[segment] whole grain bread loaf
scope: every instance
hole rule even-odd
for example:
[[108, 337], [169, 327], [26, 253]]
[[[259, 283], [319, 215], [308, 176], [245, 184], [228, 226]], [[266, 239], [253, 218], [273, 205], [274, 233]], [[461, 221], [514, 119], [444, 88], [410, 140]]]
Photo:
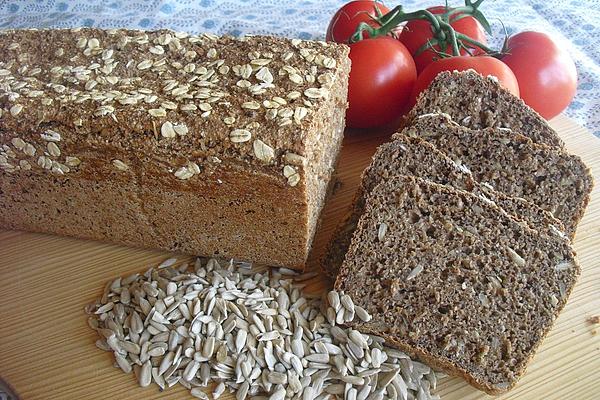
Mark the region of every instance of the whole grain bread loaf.
[[397, 176], [407, 175], [419, 177], [437, 183], [468, 191], [488, 201], [498, 205], [514, 218], [526, 221], [531, 228], [541, 231], [549, 229], [561, 231], [565, 229], [562, 224], [548, 212], [526, 200], [505, 195], [477, 182], [468, 171], [458, 165], [428, 142], [419, 138], [397, 134], [394, 141], [383, 144], [377, 150], [368, 168], [363, 172], [361, 184], [356, 194], [349, 214], [338, 224], [321, 262], [322, 269], [328, 276], [335, 278], [350, 244], [353, 233], [360, 217], [364, 211], [365, 199], [377, 184], [385, 182]]
[[432, 113], [445, 113], [462, 125], [474, 129], [482, 129], [486, 127], [497, 127], [513, 129], [522, 133], [537, 143], [545, 144], [552, 147], [563, 148], [564, 144], [562, 140], [540, 115], [501, 86], [495, 77], [490, 76], [484, 77], [472, 70], [461, 72], [442, 72], [434, 79], [428, 88], [419, 97], [416, 104], [405, 119], [408, 122], [421, 115]]
[[268, 264], [301, 267], [307, 257], [342, 139], [350, 63], [346, 46], [329, 43], [266, 37], [231, 38], [189, 34], [164, 30], [149, 32], [126, 30], [7, 30], [0, 33], [0, 225], [5, 228], [39, 231], [198, 254], [240, 258]]
[[447, 115], [441, 114], [419, 116], [401, 132], [406, 135], [425, 139], [449, 156], [453, 161], [469, 170], [477, 181], [491, 185], [494, 189], [515, 197], [521, 197], [550, 212], [563, 223], [567, 235], [573, 239], [578, 224], [587, 206], [593, 185], [593, 180], [588, 168], [579, 157], [558, 149], [535, 143], [520, 133], [506, 128], [489, 128], [482, 130], [474, 130], [460, 126]]
[[504, 392], [515, 384], [566, 302], [579, 274], [580, 269], [568, 240], [559, 234], [543, 234], [512, 218], [500, 208], [473, 194], [413, 177], [395, 177], [378, 185], [367, 198], [365, 213], [361, 217], [350, 247], [335, 284], [336, 290], [342, 290], [374, 317], [368, 322], [354, 322], [350, 325], [361, 331], [383, 336], [389, 342], [426, 362], [451, 374], [462, 376], [474, 386], [491, 394]]

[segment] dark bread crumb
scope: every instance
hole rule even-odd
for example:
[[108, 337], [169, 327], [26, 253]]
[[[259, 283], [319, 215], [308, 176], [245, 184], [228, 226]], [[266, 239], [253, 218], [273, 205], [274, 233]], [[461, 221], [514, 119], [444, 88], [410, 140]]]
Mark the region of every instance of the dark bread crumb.
[[398, 175], [411, 175], [474, 193], [495, 203], [516, 219], [526, 220], [531, 228], [544, 231], [551, 225], [555, 226], [559, 231], [563, 230], [562, 224], [549, 213], [530, 202], [520, 198], [511, 197], [480, 184], [475, 180], [469, 172], [459, 166], [428, 142], [419, 138], [409, 137], [403, 134], [396, 134], [393, 141], [381, 145], [376, 152], [369, 167], [364, 171], [361, 184], [355, 196], [350, 213], [337, 227], [328, 246], [327, 250], [321, 263], [322, 268], [328, 276], [335, 277], [342, 263], [358, 221], [364, 210], [365, 197], [378, 183], [387, 181]]
[[[336, 290], [343, 290], [374, 317], [369, 323], [352, 323], [357, 329], [382, 336], [400, 348], [451, 374], [463, 376], [474, 386], [491, 394], [503, 392], [511, 388], [524, 372], [528, 363], [565, 303], [581, 271], [567, 238], [538, 232], [510, 217], [501, 209], [473, 194], [413, 177], [395, 177], [377, 186], [367, 198], [365, 213], [361, 217], [335, 285]], [[387, 231], [383, 238], [378, 237], [380, 225], [386, 223]]]
[[578, 224], [587, 206], [593, 185], [593, 179], [589, 170], [579, 157], [558, 149], [533, 142], [518, 131], [499, 128], [488, 128], [481, 130], [470, 129], [459, 125], [446, 115], [438, 114], [417, 117], [412, 123], [403, 130], [402, 134], [426, 140], [470, 171], [478, 182], [489, 184], [496, 190], [510, 196], [523, 198], [550, 212], [563, 223], [567, 235], [573, 239]]

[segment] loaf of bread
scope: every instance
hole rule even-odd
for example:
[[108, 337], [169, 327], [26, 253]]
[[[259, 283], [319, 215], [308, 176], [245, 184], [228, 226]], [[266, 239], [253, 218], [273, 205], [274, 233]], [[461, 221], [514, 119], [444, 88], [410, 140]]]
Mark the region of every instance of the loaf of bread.
[[482, 129], [488, 127], [497, 127], [514, 129], [527, 136], [535, 142], [545, 144], [552, 147], [563, 148], [564, 144], [562, 140], [543, 118], [521, 100], [502, 87], [493, 76], [484, 77], [472, 70], [461, 72], [443, 72], [438, 75], [427, 89], [419, 97], [416, 104], [406, 118], [407, 123], [421, 115], [432, 113], [446, 113], [455, 121], [464, 126], [474, 129]]
[[462, 376], [474, 386], [491, 394], [504, 392], [515, 384], [566, 302], [580, 271], [568, 239], [558, 234], [543, 234], [512, 218], [500, 208], [473, 194], [413, 177], [395, 177], [374, 188], [367, 198], [365, 212], [361, 217], [335, 285], [336, 290], [342, 290], [373, 316], [369, 322], [354, 321], [349, 325], [361, 331], [383, 336], [389, 342], [426, 362], [451, 374]]
[[541, 231], [549, 229], [560, 231], [564, 230], [562, 224], [550, 214], [532, 203], [521, 198], [511, 197], [478, 183], [468, 171], [458, 165], [428, 142], [418, 138], [397, 134], [394, 141], [383, 144], [377, 150], [368, 168], [363, 172], [361, 184], [355, 196], [351, 210], [347, 217], [338, 224], [321, 262], [322, 269], [328, 276], [335, 278], [350, 244], [353, 233], [360, 217], [364, 211], [365, 199], [377, 184], [386, 182], [395, 177], [405, 175], [415, 176], [459, 189], [468, 191], [482, 198], [499, 206], [516, 219], [520, 219], [528, 223], [531, 228]]
[[496, 190], [515, 197], [521, 197], [550, 212], [563, 223], [567, 235], [573, 239], [578, 224], [587, 206], [593, 185], [593, 180], [589, 170], [579, 157], [558, 149], [535, 143], [516, 131], [504, 128], [489, 128], [482, 130], [474, 130], [461, 126], [444, 114], [431, 114], [418, 117], [401, 132], [405, 135], [417, 137], [426, 140], [448, 155], [451, 159], [471, 172], [477, 181], [488, 184]]
[[164, 30], [149, 32], [126, 30], [8, 30], [0, 33], [0, 222], [3, 228], [45, 232], [204, 255], [215, 255], [295, 268], [302, 267], [309, 251], [343, 136], [349, 68], [348, 47], [338, 44], [267, 37], [219, 38], [209, 35], [191, 35]]

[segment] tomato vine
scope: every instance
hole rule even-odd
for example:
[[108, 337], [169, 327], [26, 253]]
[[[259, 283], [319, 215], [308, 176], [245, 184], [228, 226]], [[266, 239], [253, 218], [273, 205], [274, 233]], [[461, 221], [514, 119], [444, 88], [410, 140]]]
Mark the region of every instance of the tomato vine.
[[[406, 13], [401, 5], [397, 6], [382, 16], [374, 17], [377, 27], [363, 22], [358, 25], [356, 30], [350, 38], [350, 44], [364, 39], [366, 33], [371, 38], [388, 35], [405, 22], [417, 20], [423, 20], [430, 23], [433, 33], [433, 38], [429, 40], [417, 51], [416, 56], [428, 49], [432, 49], [442, 57], [461, 55], [459, 50], [464, 49], [469, 52], [475, 46], [489, 55], [496, 55], [500, 53], [485, 44], [457, 31], [452, 27], [451, 23], [471, 15], [479, 22], [486, 32], [491, 33], [491, 29], [489, 23], [479, 8], [483, 0], [465, 0], [465, 5], [460, 7], [450, 7], [446, 5], [446, 12], [439, 14], [435, 14], [426, 9]], [[436, 45], [440, 47], [441, 51], [433, 49]], [[446, 52], [449, 47], [451, 51], [451, 55]]]

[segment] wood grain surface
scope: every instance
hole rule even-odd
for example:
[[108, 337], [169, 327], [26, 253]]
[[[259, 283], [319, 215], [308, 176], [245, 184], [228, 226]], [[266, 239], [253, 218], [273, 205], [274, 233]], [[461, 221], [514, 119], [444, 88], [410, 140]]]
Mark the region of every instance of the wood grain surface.
[[[179, 386], [161, 393], [156, 386], [138, 388], [133, 376], [124, 374], [113, 366], [112, 355], [98, 350], [94, 345], [97, 334], [87, 327], [84, 306], [99, 296], [106, 281], [119, 275], [142, 271], [170, 256], [165, 252], [130, 248], [89, 241], [12, 231], [0, 231], [0, 377], [11, 385], [22, 399], [191, 399], [187, 390]], [[582, 266], [582, 275], [567, 305], [516, 389], [498, 399], [597, 399], [600, 390], [600, 326], [589, 323], [587, 319], [600, 313], [600, 189], [597, 185], [585, 216], [579, 227], [574, 244]], [[322, 226], [317, 235], [309, 268], [316, 268], [316, 260], [322, 252], [336, 224], [347, 210], [363, 170], [377, 146], [388, 138], [385, 134], [348, 133], [338, 168], [338, 186], [324, 211]], [[600, 170], [600, 141], [566, 117], [561, 116], [552, 121], [571, 151], [581, 156], [592, 169], [597, 183]], [[436, 391], [445, 400], [471, 400], [492, 398], [468, 386], [460, 378], [444, 378]], [[322, 290], [331, 283], [317, 278], [308, 289], [313, 291]], [[229, 394], [224, 399], [235, 398]]]

